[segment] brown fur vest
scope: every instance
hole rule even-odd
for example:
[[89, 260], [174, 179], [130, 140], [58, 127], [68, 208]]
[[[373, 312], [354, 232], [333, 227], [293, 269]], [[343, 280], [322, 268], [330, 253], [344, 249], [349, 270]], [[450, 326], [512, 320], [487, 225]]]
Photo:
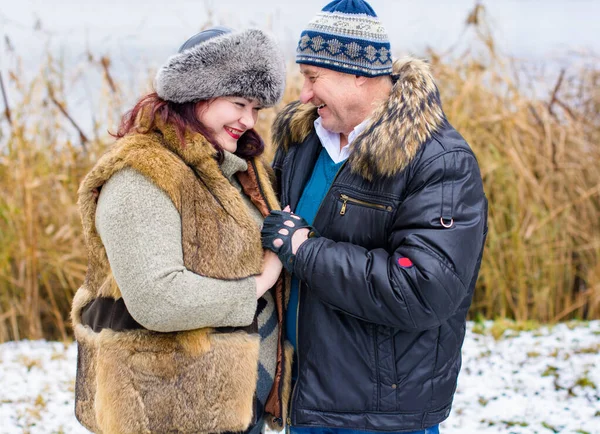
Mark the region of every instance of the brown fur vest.
[[[79, 192], [79, 204], [88, 252], [88, 269], [84, 283], [75, 295], [71, 316], [79, 349], [76, 385], [76, 417], [85, 426], [95, 433], [195, 433], [245, 430], [251, 424], [258, 366], [259, 336], [245, 332], [215, 333], [210, 329], [165, 333], [142, 330], [114, 331], [106, 328], [97, 333], [82, 323], [81, 310], [98, 297], [120, 298], [121, 294], [112, 275], [104, 247], [95, 227], [96, 204], [100, 188], [116, 172], [128, 166], [143, 174], [168, 195], [181, 215], [184, 262], [187, 268], [204, 276], [225, 279], [237, 279], [260, 274], [263, 254], [259, 231], [239, 193], [223, 175], [215, 158], [217, 151], [200, 135], [187, 135], [185, 147], [181, 147], [174, 130], [158, 121], [158, 127], [143, 134], [132, 134], [117, 141], [83, 180]], [[279, 345], [275, 382], [266, 406], [272, 426], [279, 428], [285, 412], [291, 361], [289, 347], [283, 348], [283, 278], [274, 288], [279, 322]], [[237, 175], [244, 191], [264, 216], [279, 206], [269, 180], [268, 169], [259, 159], [248, 161], [248, 171]]]

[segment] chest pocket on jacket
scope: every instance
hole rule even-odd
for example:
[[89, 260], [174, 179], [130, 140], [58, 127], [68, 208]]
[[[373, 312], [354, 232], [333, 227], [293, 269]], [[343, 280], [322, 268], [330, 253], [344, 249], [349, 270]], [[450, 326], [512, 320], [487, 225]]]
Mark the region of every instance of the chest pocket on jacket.
[[336, 203], [332, 208], [331, 222], [328, 228], [328, 237], [338, 241], [350, 242], [361, 246], [367, 249], [382, 248], [387, 248], [388, 235], [387, 231], [394, 209], [391, 199], [351, 191], [337, 190], [332, 192]]

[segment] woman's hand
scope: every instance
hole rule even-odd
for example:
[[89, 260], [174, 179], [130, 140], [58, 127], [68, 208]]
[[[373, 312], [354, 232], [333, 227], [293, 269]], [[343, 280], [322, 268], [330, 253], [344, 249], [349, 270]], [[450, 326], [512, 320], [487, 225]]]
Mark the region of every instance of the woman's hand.
[[264, 250], [263, 266], [263, 270], [261, 274], [255, 277], [257, 294], [257, 299], [263, 296], [264, 293], [274, 286], [281, 273], [283, 266], [277, 255], [273, 252], [269, 250]]

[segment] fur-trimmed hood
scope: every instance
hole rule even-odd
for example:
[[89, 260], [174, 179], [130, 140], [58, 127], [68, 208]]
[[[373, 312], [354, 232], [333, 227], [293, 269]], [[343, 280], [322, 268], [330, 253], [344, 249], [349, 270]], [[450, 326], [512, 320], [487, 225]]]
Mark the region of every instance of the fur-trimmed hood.
[[[394, 83], [390, 96], [375, 109], [366, 128], [355, 140], [352, 145], [352, 151], [348, 161], [353, 171], [369, 181], [378, 176], [392, 176], [402, 171], [415, 156], [420, 147], [445, 123], [445, 115], [442, 109], [439, 93], [428, 64], [421, 60], [407, 57], [394, 62], [392, 75]], [[278, 115], [274, 123], [272, 139], [275, 146], [286, 151], [292, 146], [302, 143], [314, 129], [314, 121], [318, 116], [316, 107], [311, 104], [304, 105], [299, 102], [295, 102], [286, 106]]]

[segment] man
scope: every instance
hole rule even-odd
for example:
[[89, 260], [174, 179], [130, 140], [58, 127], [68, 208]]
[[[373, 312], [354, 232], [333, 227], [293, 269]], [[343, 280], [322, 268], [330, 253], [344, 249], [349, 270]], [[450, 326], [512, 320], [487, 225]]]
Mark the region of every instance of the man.
[[487, 228], [487, 203], [476, 158], [465, 141], [446, 120], [433, 79], [425, 62], [412, 59], [392, 62], [387, 34], [372, 8], [363, 0], [337, 0], [327, 5], [301, 34], [296, 60], [305, 79], [299, 101], [284, 108], [275, 120], [273, 138], [277, 149], [273, 165], [279, 184], [281, 205], [288, 205], [293, 212], [272, 212], [263, 226], [263, 245], [277, 253], [294, 277], [287, 313], [288, 338], [296, 350], [288, 423], [292, 433], [321, 432], [347, 434], [349, 429], [364, 432], [395, 432], [438, 433], [438, 424], [449, 416], [460, 368], [466, 318], [479, 270]]

